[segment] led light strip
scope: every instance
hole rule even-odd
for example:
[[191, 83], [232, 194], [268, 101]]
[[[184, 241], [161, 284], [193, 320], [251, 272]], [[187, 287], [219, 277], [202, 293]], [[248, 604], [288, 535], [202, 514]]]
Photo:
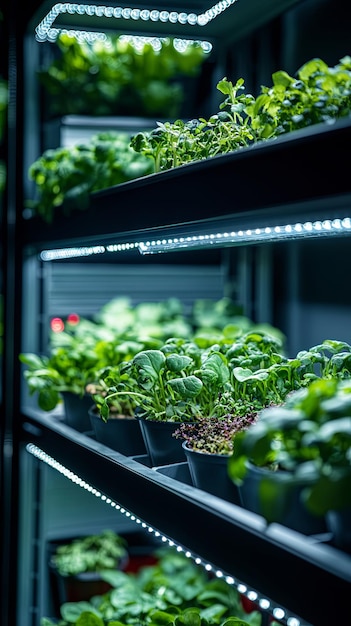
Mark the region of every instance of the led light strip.
[[[86, 42], [92, 44], [97, 41], [108, 43], [108, 38], [106, 34], [102, 32], [93, 32], [69, 29], [57, 29], [51, 28], [44, 39], [36, 38], [39, 43], [46, 41], [50, 43], [54, 43], [60, 34], [65, 34], [75, 39], [80, 43]], [[164, 43], [169, 41], [170, 37], [157, 37], [134, 35], [120, 35], [120, 40], [129, 41], [137, 50], [141, 50], [147, 43], [151, 44], [155, 51], [159, 51]], [[173, 46], [176, 51], [183, 52], [192, 44], [196, 44], [200, 46], [205, 54], [211, 53], [213, 46], [209, 41], [203, 40], [197, 40], [173, 38]]]
[[244, 244], [267, 243], [276, 241], [303, 238], [317, 238], [321, 236], [345, 235], [351, 233], [351, 217], [344, 217], [319, 221], [290, 224], [222, 232], [158, 239], [140, 242], [128, 242], [98, 246], [67, 248], [44, 250], [40, 253], [40, 260], [49, 261], [81, 257], [105, 253], [112, 253], [137, 250], [143, 255], [194, 248], [199, 249], [206, 247], [217, 247], [234, 246]]
[[152, 254], [183, 249], [222, 246], [220, 247], [254, 243], [265, 243], [283, 240], [312, 237], [316, 238], [322, 235], [337, 235], [351, 233], [351, 217], [347, 218], [310, 222], [264, 227], [234, 231], [212, 233], [208, 234], [159, 239], [140, 243], [139, 248], [141, 254]]
[[[36, 39], [40, 42], [47, 41], [55, 41], [58, 35], [62, 32], [71, 33], [77, 37], [77, 31], [71, 31], [52, 27], [58, 16], [62, 14], [73, 14], [136, 21], [140, 20], [145, 21], [158, 22], [194, 26], [196, 25], [201, 27], [205, 26], [234, 4], [238, 0], [221, 0], [201, 14], [163, 10], [133, 8], [116, 6], [116, 7], [91, 4], [82, 4], [60, 3], [55, 4], [35, 29], [36, 35]], [[80, 37], [89, 41], [96, 39], [100, 39], [104, 37], [104, 33], [94, 33], [85, 31], [81, 31]]]
[[163, 543], [167, 544], [194, 561], [197, 565], [201, 566], [207, 571], [212, 573], [218, 578], [223, 578], [230, 585], [235, 586], [240, 594], [244, 595], [250, 600], [257, 603], [260, 608], [264, 611], [269, 611], [275, 619], [284, 620], [287, 626], [302, 626], [302, 622], [294, 616], [288, 616], [286, 610], [278, 606], [273, 606], [272, 602], [266, 598], [260, 597], [256, 591], [248, 589], [246, 585], [236, 580], [231, 576], [226, 574], [190, 551], [175, 542], [162, 533], [145, 522], [82, 479], [80, 477], [57, 461], [33, 443], [26, 444], [26, 451], [58, 472], [75, 484], [87, 491], [119, 512], [140, 526], [146, 531], [152, 534]]
[[127, 243], [115, 244], [104, 246], [100, 245], [96, 246], [88, 246], [69, 248], [64, 248], [49, 250], [43, 250], [40, 254], [40, 259], [44, 261], [60, 260], [90, 256], [98, 254], [102, 254], [108, 252], [120, 252], [135, 249], [139, 250], [142, 243], [137, 242], [135, 243]]

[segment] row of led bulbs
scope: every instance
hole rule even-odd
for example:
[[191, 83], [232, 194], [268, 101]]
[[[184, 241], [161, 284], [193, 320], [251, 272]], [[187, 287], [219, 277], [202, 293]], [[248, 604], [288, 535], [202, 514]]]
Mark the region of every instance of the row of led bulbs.
[[[138, 20], [156, 22], [195, 26], [205, 26], [224, 11], [234, 4], [237, 0], [222, 0], [212, 6], [202, 14], [163, 10], [133, 8], [129, 7], [117, 7], [87, 4], [58, 3], [54, 5], [45, 17], [36, 28], [36, 37], [38, 41], [54, 41], [61, 32], [71, 32], [75, 36], [79, 37], [79, 31], [69, 31], [60, 29], [52, 28], [53, 23], [62, 14], [72, 14], [138, 21]], [[94, 39], [94, 34], [81, 31], [80, 37], [86, 39]], [[96, 33], [95, 38], [99, 38], [103, 37], [103, 33]]]
[[196, 248], [206, 245], [218, 245], [257, 242], [271, 241], [295, 238], [316, 237], [320, 235], [333, 235], [348, 234], [351, 229], [351, 217], [322, 220], [321, 221], [300, 223], [244, 230], [212, 233], [201, 235], [183, 236], [140, 242], [126, 242], [106, 245], [86, 246], [48, 250], [43, 250], [40, 254], [41, 261], [49, 261], [61, 259], [84, 257], [97, 254], [121, 252], [136, 249], [142, 254], [150, 254], [191, 247]]

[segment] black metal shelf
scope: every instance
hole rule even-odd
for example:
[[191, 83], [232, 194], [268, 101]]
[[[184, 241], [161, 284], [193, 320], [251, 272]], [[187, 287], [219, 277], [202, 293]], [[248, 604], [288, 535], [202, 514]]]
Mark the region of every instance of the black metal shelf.
[[351, 139], [351, 118], [337, 120], [333, 125], [320, 124], [226, 154], [180, 166], [174, 169], [151, 175], [91, 194], [89, 208], [83, 212], [76, 209], [56, 211], [53, 222], [47, 225], [39, 216], [24, 221], [22, 232], [23, 246], [31, 253], [45, 249], [78, 245], [92, 245], [104, 242], [135, 241], [148, 237], [193, 232], [204, 232], [210, 228], [228, 227], [255, 228], [302, 221], [345, 217], [350, 213], [351, 185], [348, 163], [344, 156]]
[[351, 556], [313, 537], [306, 537], [277, 524], [268, 525], [264, 519], [235, 505], [220, 499], [145, 466], [132, 457], [126, 457], [96, 442], [85, 434], [79, 433], [54, 418], [27, 410], [23, 420], [23, 445], [31, 443], [117, 503], [194, 554], [256, 591], [310, 623], [320, 626], [344, 621], [349, 609], [349, 592], [351, 580]]

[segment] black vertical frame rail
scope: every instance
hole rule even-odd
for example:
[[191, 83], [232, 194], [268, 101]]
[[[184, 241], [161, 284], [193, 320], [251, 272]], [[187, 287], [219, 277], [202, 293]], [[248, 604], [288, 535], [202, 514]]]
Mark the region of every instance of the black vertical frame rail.
[[22, 181], [23, 97], [21, 77], [23, 67], [21, 45], [21, 15], [22, 7], [15, 1], [2, 5], [7, 49], [8, 85], [8, 107], [6, 141], [6, 187], [4, 197], [1, 230], [4, 314], [3, 327], [2, 407], [1, 422], [1, 589], [0, 618], [2, 626], [11, 626], [16, 624], [17, 605], [16, 600], [18, 556], [18, 510], [17, 505], [19, 489], [19, 405], [20, 400], [18, 391], [19, 369], [18, 355], [20, 343], [21, 311], [21, 252], [19, 246], [19, 227], [18, 212], [22, 210], [23, 202]]
[[349, 595], [351, 587], [351, 557], [331, 546], [309, 540], [303, 536], [277, 524], [267, 525], [264, 519], [243, 509], [160, 474], [153, 469], [144, 466], [135, 460], [113, 451], [51, 418], [30, 416], [26, 418], [23, 425], [24, 443], [28, 441], [107, 496], [151, 526], [204, 560], [312, 624], [316, 626], [345, 623], [345, 618], [349, 613]]

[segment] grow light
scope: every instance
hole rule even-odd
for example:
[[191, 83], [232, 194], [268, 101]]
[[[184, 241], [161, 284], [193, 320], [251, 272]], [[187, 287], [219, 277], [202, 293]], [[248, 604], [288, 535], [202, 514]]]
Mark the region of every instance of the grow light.
[[329, 236], [333, 235], [348, 234], [351, 232], [351, 217], [328, 219], [320, 221], [268, 226], [234, 231], [214, 232], [160, 239], [139, 243], [139, 249], [142, 255], [186, 249], [198, 249], [212, 247], [217, 247], [232, 246], [272, 242], [276, 241], [311, 237], [316, 238], [325, 235]]
[[[136, 250], [145, 255], [186, 250], [191, 249], [196, 250], [215, 247], [233, 247], [245, 244], [245, 245], [276, 242], [282, 240], [295, 240], [301, 238], [318, 238], [324, 236], [334, 236], [347, 235], [351, 233], [351, 217], [344, 217], [311, 222], [311, 221], [272, 226], [265, 226], [248, 229], [230, 230], [160, 238], [144, 241], [112, 243], [107, 245], [87, 246], [68, 248], [61, 248], [42, 251], [39, 256], [42, 261], [49, 261], [83, 257], [106, 253], [115, 253]], [[203, 231], [203, 224], [197, 228]]]
[[247, 586], [221, 570], [217, 570], [213, 565], [179, 544], [142, 520], [138, 517], [85, 481], [76, 474], [49, 455], [33, 443], [26, 444], [26, 451], [39, 460], [58, 472], [72, 482], [93, 495], [129, 519], [154, 536], [163, 543], [174, 548], [188, 558], [192, 560], [207, 571], [212, 573], [218, 578], [222, 578], [230, 585], [234, 586], [240, 594], [245, 595], [248, 599], [255, 600], [263, 611], [269, 611], [275, 618], [285, 622], [286, 626], [302, 626], [302, 622], [296, 616], [288, 615], [286, 609], [276, 605], [270, 600], [264, 597], [260, 597], [256, 591], [247, 589]]
[[100, 245], [94, 246], [87, 246], [68, 248], [62, 248], [50, 250], [43, 250], [40, 254], [40, 259], [44, 261], [61, 260], [72, 258], [84, 257], [111, 252], [121, 252], [135, 249], [139, 250], [144, 244], [140, 242], [123, 243], [104, 246]]
[[76, 37], [80, 31], [80, 37], [86, 40], [90, 41], [104, 37], [104, 33], [70, 30], [59, 28], [53, 26], [58, 17], [63, 14], [77, 15], [89, 17], [108, 18], [112, 20], [124, 20], [130, 22], [135, 22], [139, 21], [157, 23], [157, 22], [175, 24], [182, 26], [198, 26], [203, 27], [216, 18], [222, 13], [233, 5], [238, 0], [222, 0], [208, 8], [205, 12], [197, 14], [193, 12], [192, 13], [164, 10], [146, 9], [116, 6], [106, 6], [95, 4], [86, 4], [58, 3], [54, 5], [35, 29], [36, 38], [39, 42], [48, 41], [55, 41], [61, 32], [71, 33]]

